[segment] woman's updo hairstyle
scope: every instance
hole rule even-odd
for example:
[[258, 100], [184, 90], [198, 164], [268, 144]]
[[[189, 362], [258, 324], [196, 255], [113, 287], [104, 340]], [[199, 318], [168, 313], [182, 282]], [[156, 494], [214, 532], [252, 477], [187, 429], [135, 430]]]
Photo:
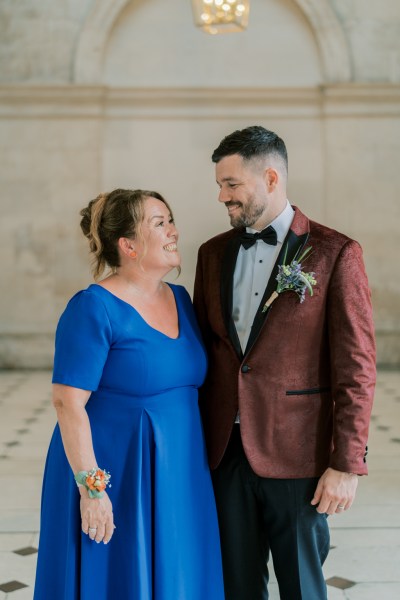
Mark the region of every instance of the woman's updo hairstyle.
[[80, 224], [82, 231], [89, 241], [90, 250], [93, 255], [93, 273], [95, 281], [100, 278], [107, 266], [113, 271], [120, 266], [118, 247], [118, 240], [122, 237], [133, 239], [140, 236], [140, 227], [144, 217], [144, 203], [147, 198], [152, 197], [161, 201], [171, 210], [165, 199], [158, 193], [153, 191], [117, 189], [109, 193], [101, 194], [95, 199], [89, 202], [88, 206], [80, 211], [82, 218]]

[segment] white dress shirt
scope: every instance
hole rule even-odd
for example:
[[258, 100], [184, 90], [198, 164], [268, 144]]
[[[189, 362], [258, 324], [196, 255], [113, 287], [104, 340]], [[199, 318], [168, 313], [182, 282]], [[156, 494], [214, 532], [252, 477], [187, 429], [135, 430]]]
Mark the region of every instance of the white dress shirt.
[[[233, 318], [243, 353], [244, 353], [250, 334], [253, 322], [275, 263], [282, 248], [283, 242], [288, 232], [294, 217], [294, 212], [288, 200], [286, 207], [270, 224], [276, 231], [278, 245], [274, 246], [266, 243], [260, 239], [252, 246], [246, 250], [243, 246], [240, 247], [234, 272], [233, 287]], [[246, 231], [250, 233], [258, 233], [254, 229], [247, 227]]]
[[[254, 319], [270, 276], [294, 217], [294, 212], [288, 200], [284, 209], [270, 224], [277, 232], [277, 245], [275, 246], [266, 243], [259, 238], [247, 251], [242, 245], [239, 250], [235, 267], [233, 283], [233, 318], [243, 353], [245, 352]], [[258, 233], [253, 229], [246, 226], [246, 231], [250, 233]], [[234, 422], [240, 423], [239, 411]]]

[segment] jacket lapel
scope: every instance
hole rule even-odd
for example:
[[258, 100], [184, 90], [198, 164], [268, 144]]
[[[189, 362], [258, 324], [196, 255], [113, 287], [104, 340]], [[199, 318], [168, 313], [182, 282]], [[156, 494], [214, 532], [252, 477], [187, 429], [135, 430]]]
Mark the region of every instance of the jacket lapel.
[[289, 264], [294, 258], [296, 253], [300, 254], [302, 249], [306, 243], [308, 238], [308, 232], [298, 236], [292, 229], [290, 229], [284, 241], [276, 262], [273, 268], [259, 307], [255, 316], [245, 352], [245, 356], [254, 344], [269, 312], [269, 307], [265, 312], [261, 312], [265, 303], [275, 290], [277, 285], [276, 278], [278, 274], [278, 269], [279, 265], [282, 265], [286, 254], [286, 264]]
[[286, 253], [286, 263], [290, 263], [297, 253], [300, 254], [308, 239], [309, 233], [309, 219], [294, 205], [295, 215], [292, 224], [284, 241], [280, 252], [273, 268], [254, 320], [244, 355], [243, 353], [232, 316], [233, 296], [233, 283], [234, 273], [237, 257], [240, 247], [240, 236], [245, 228], [238, 229], [237, 234], [230, 238], [225, 248], [221, 266], [221, 287], [220, 291], [222, 311], [226, 329], [233, 345], [240, 359], [250, 351], [258, 336], [269, 312], [269, 308], [264, 314], [261, 309], [276, 288], [276, 277], [278, 273], [278, 266], [282, 264]]
[[239, 229], [236, 236], [230, 239], [226, 245], [225, 252], [222, 259], [221, 274], [221, 301], [222, 311], [226, 329], [233, 345], [240, 359], [243, 354], [235, 325], [232, 317], [233, 295], [233, 285], [234, 271], [238, 254], [240, 247], [240, 235], [244, 229]]

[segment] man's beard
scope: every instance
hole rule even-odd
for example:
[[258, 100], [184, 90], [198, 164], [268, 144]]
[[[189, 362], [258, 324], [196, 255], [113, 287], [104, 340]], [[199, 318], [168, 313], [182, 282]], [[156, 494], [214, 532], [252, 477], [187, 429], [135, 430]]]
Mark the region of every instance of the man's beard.
[[265, 209], [265, 205], [259, 204], [255, 201], [251, 201], [245, 206], [239, 202], [230, 202], [226, 203], [226, 206], [241, 206], [241, 212], [230, 216], [230, 222], [233, 228], [247, 227], [252, 227], [260, 217], [263, 213]]

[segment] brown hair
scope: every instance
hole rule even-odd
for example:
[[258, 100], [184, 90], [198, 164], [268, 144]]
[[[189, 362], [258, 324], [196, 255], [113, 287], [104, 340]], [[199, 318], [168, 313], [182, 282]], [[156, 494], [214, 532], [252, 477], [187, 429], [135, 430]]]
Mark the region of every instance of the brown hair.
[[109, 193], [100, 194], [96, 199], [90, 201], [87, 207], [79, 211], [82, 218], [80, 224], [82, 231], [89, 241], [90, 250], [93, 255], [93, 273], [95, 281], [99, 279], [108, 265], [113, 271], [120, 266], [120, 261], [118, 249], [118, 241], [120, 237], [133, 238], [140, 236], [140, 227], [144, 217], [144, 203], [147, 198], [152, 197], [161, 201], [171, 210], [166, 200], [158, 192], [143, 190], [136, 190], [116, 189]]
[[214, 151], [212, 155], [212, 162], [217, 163], [225, 157], [231, 155], [238, 154], [246, 161], [250, 161], [259, 158], [271, 156], [281, 160], [286, 175], [288, 171], [288, 159], [287, 150], [284, 142], [275, 132], [268, 130], [261, 126], [251, 126], [241, 130], [237, 130], [225, 137]]

